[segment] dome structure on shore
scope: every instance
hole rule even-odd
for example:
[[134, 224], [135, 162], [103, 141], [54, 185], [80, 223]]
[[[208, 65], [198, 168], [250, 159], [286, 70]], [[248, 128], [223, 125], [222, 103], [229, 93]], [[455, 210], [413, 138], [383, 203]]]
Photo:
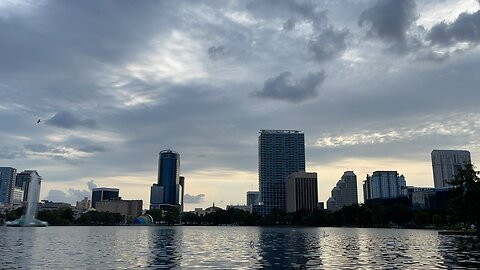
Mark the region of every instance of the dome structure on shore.
[[137, 225], [152, 225], [154, 224], [154, 220], [152, 216], [148, 214], [144, 215], [142, 215], [138, 217], [134, 220], [134, 224]]

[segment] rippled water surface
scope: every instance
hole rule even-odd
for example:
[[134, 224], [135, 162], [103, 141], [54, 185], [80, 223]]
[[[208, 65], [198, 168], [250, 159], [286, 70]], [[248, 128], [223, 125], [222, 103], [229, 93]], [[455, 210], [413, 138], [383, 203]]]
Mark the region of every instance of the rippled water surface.
[[262, 269], [266, 268], [277, 269], [398, 269], [480, 268], [480, 243], [477, 237], [449, 236], [438, 235], [437, 231], [419, 230], [389, 229], [332, 228], [274, 228], [252, 227], [70, 227], [18, 228], [0, 227], [0, 269], [166, 269]]

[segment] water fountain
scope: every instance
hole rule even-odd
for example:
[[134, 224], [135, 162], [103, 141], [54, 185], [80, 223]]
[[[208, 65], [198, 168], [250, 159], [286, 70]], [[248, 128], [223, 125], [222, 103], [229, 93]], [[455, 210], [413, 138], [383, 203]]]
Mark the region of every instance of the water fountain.
[[28, 189], [27, 208], [25, 215], [22, 215], [18, 220], [10, 221], [6, 222], [6, 226], [13, 227], [44, 227], [48, 226], [48, 223], [34, 218], [36, 211], [37, 205], [39, 200], [39, 196], [40, 180], [36, 172], [32, 172]]

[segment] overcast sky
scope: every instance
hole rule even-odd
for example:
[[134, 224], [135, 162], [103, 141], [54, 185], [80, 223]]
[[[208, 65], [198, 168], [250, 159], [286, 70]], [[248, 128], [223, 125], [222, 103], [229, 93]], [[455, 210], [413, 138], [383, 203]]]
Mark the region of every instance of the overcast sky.
[[405, 175], [408, 185], [433, 186], [430, 152], [434, 149], [470, 149], [474, 163], [480, 154], [480, 48], [480, 3], [474, 0], [414, 0], [236, 1], [26, 1], [2, 0], [0, 7], [0, 166], [12, 166], [18, 170], [35, 169], [43, 176], [41, 198], [74, 203], [95, 186], [119, 187], [123, 199], [144, 199], [144, 207], [148, 208], [150, 185], [156, 182], [159, 151], [170, 148], [181, 154], [181, 173], [186, 179], [186, 210], [210, 205], [245, 204], [245, 191], [258, 189], [257, 162], [257, 137], [260, 129], [296, 129], [305, 132], [307, 169], [318, 173], [320, 201], [326, 201], [332, 189], [345, 170], [354, 170], [358, 178], [359, 197], [362, 202], [361, 183], [366, 174], [378, 170], [395, 170]]

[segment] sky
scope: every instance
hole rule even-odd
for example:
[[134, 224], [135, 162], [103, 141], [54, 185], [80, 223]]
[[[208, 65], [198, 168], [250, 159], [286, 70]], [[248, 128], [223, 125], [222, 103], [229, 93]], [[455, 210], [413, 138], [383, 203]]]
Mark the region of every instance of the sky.
[[430, 154], [433, 149], [465, 149], [470, 151], [474, 164], [480, 154], [480, 90], [480, 1], [470, 0], [348, 0], [302, 1], [298, 0], [228, 1], [221, 0], [203, 1], [31, 1], [2, 0], [0, 7], [0, 166], [16, 167], [18, 171], [35, 168], [43, 178], [40, 198], [73, 203], [89, 195], [92, 187], [118, 187], [123, 199], [142, 199], [148, 209], [150, 186], [156, 182], [159, 150], [172, 149], [181, 154], [181, 175], [185, 176], [185, 209], [245, 203], [247, 190], [258, 190], [257, 159], [257, 141], [260, 129], [296, 129], [305, 133], [307, 171], [318, 172], [319, 201], [325, 201], [345, 170], [353, 170], [357, 176], [360, 203], [363, 199], [360, 183], [375, 170], [395, 170], [404, 175], [408, 185], [430, 187], [433, 183]]

